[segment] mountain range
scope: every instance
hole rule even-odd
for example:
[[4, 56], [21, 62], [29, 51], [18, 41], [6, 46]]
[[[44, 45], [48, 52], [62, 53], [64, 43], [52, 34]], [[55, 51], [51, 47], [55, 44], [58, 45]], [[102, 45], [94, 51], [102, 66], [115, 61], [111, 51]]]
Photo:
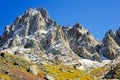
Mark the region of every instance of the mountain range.
[[[10, 80], [102, 80], [105, 79], [120, 79], [119, 75], [120, 75], [119, 70], [120, 69], [120, 66], [119, 60], [120, 59], [120, 55], [119, 52], [120, 52], [120, 28], [118, 30], [115, 31], [109, 30], [108, 32], [107, 31], [102, 41], [100, 41], [94, 38], [94, 36], [90, 32], [89, 30], [82, 26], [81, 24], [77, 23], [74, 25], [73, 26], [63, 26], [58, 24], [57, 22], [50, 18], [48, 12], [44, 8], [35, 8], [35, 9], [33, 9], [31, 8], [25, 11], [23, 15], [19, 16], [15, 20], [11, 25], [6, 26], [4, 33], [0, 36], [0, 55], [1, 56], [1, 65], [2, 65], [2, 61], [7, 61], [9, 63], [10, 60], [10, 64], [7, 65], [8, 67], [3, 67], [1, 66], [1, 68], [8, 69], [7, 73], [9, 72], [14, 74], [12, 77], [10, 74], [7, 74], [4, 72], [4, 70], [0, 70], [1, 74], [3, 74], [6, 75]], [[29, 76], [28, 77], [23, 76], [23, 78], [20, 78], [21, 74], [21, 70], [15, 72], [20, 73], [19, 75], [16, 76], [14, 78], [15, 73], [13, 73], [14, 72], [14, 70], [12, 72], [11, 67], [10, 70], [8, 68], [10, 66], [12, 67], [14, 65], [15, 66], [17, 65], [19, 67], [19, 66], [27, 71], [24, 74], [28, 75], [29, 72]], [[81, 77], [77, 75], [77, 76], [74, 74], [74, 72], [77, 72], [77, 74], [81, 75], [81, 73], [84, 75], [84, 78]], [[75, 75], [76, 77], [73, 79], [73, 77], [69, 77], [68, 75], [72, 74], [72, 75]], [[2, 80], [9, 80], [7, 78], [4, 77], [1, 77]], [[63, 75], [60, 75], [64, 73], [65, 73], [64, 75], [67, 75], [62, 78]], [[32, 78], [29, 77], [31, 74], [33, 77]], [[61, 74], [59, 74], [60, 73], [59, 70], [62, 71]], [[65, 73], [67, 71], [71, 74]], [[54, 72], [51, 72], [51, 68]], [[54, 69], [55, 65], [57, 68]], [[13, 63], [13, 65], [12, 66], [10, 65], [11, 64]], [[26, 63], [26, 68], [24, 64]], [[72, 71], [69, 71], [70, 68]], [[18, 70], [16, 68], [13, 69]], [[37, 71], [41, 71], [41, 73]], [[84, 71], [83, 74], [82, 71]], [[39, 76], [38, 76], [38, 73], [39, 73]], [[14, 57], [16, 58], [14, 59]], [[40, 68], [39, 70], [38, 68]], [[48, 70], [47, 72], [46, 70]], [[101, 71], [103, 71], [103, 73]], [[43, 73], [42, 75], [41, 73]], [[60, 76], [58, 77], [58, 75]], [[89, 76], [88, 78], [87, 76]], [[40, 77], [40, 78], [37, 78]]]

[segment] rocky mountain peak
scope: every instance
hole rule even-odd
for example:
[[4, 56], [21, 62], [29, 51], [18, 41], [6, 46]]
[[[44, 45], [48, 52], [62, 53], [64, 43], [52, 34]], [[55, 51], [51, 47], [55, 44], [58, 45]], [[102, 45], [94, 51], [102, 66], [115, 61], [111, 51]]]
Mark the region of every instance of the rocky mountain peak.
[[48, 10], [46, 10], [43, 8], [34, 8], [36, 9], [28, 8], [30, 9], [26, 10], [24, 14], [30, 16], [40, 15], [45, 19], [50, 19], [50, 17], [47, 11]]
[[26, 10], [24, 14], [16, 18], [16, 19], [12, 25], [6, 27], [4, 32], [2, 36], [1, 37], [1, 43], [2, 41], [1, 45], [7, 41], [7, 40], [16, 36], [16, 35], [22, 37], [30, 36], [31, 35], [35, 34], [35, 32], [40, 31], [43, 33], [46, 33], [46, 31], [49, 27], [52, 28], [49, 26], [55, 23], [51, 18], [50, 20], [50, 16], [49, 16], [47, 11], [43, 8], [39, 8], [33, 9], [29, 8], [31, 9]]
[[104, 44], [103, 49], [103, 53], [107, 58], [111, 59], [115, 59], [119, 53], [120, 48], [119, 43], [120, 38], [119, 40], [120, 36], [119, 38], [119, 30], [119, 29], [115, 31], [117, 32], [115, 32], [111, 30], [108, 31], [105, 36], [102, 42], [103, 46]]
[[74, 26], [73, 24], [73, 28], [78, 30], [82, 35], [89, 33], [89, 31], [84, 27], [78, 23], [77, 22]]
[[14, 32], [15, 35], [18, 28], [20, 31], [20, 29], [25, 31], [22, 32], [26, 31], [24, 32], [28, 33], [24, 35], [28, 35], [39, 30], [46, 30], [48, 26], [52, 24], [53, 22], [52, 18], [51, 20], [50, 17], [47, 11], [43, 8], [37, 8], [33, 9], [31, 8], [27, 10], [26, 10], [24, 14], [23, 15], [18, 17], [14, 22], [12, 26], [12, 28]]

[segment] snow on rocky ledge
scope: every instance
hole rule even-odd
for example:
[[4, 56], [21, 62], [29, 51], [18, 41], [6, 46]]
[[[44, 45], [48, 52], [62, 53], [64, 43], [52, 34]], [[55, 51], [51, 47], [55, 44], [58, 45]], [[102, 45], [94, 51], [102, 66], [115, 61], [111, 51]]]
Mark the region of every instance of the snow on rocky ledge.
[[104, 66], [107, 64], [108, 64], [112, 61], [110, 60], [104, 60], [101, 62], [91, 61], [93, 60], [87, 59], [80, 59], [79, 62], [83, 65], [77, 68], [81, 70], [82, 70], [86, 71], [84, 70], [92, 70], [92, 69]]

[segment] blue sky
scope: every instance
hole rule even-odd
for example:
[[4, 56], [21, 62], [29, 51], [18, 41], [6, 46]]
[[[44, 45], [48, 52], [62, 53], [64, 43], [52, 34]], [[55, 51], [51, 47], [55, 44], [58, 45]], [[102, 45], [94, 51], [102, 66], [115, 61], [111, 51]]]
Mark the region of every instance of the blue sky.
[[120, 0], [2, 0], [0, 3], [0, 35], [2, 34], [6, 25], [10, 25], [14, 21], [16, 17], [22, 14], [23, 14], [24, 11], [29, 8], [34, 8], [41, 7], [46, 8], [50, 15], [52, 19], [53, 19], [59, 23], [60, 25], [64, 25], [65, 26], [69, 24], [72, 26], [73, 25], [77, 22], [78, 22], [82, 25], [86, 27], [95, 37], [96, 38], [102, 40], [102, 37], [103, 39], [105, 33], [110, 29], [117, 30], [120, 25]]

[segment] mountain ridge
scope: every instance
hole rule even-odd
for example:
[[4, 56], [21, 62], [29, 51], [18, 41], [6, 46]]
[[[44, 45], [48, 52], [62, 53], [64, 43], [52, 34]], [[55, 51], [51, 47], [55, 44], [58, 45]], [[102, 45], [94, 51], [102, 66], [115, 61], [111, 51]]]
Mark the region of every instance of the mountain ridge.
[[[62, 54], [68, 55], [68, 54], [63, 53], [63, 52], [70, 53], [69, 56], [71, 56], [73, 55], [79, 58], [80, 57], [87, 59], [95, 60], [97, 61], [101, 61], [101, 59], [99, 53], [96, 48], [99, 43], [87, 29], [82, 26], [78, 23], [77, 23], [70, 28], [71, 27], [65, 27], [60, 25], [55, 22], [57, 21], [53, 21], [48, 14], [48, 12], [43, 8], [37, 8], [33, 9], [29, 8], [31, 9], [26, 10], [24, 14], [23, 15], [18, 17], [11, 26], [7, 26], [3, 34], [0, 39], [2, 48], [12, 48], [22, 46], [20, 47], [26, 49], [30, 48], [34, 50], [31, 52], [38, 50], [38, 52], [41, 52], [41, 55], [45, 53], [47, 54], [52, 53], [51, 56], [53, 55], [55, 56], [58, 52], [59, 51], [61, 57], [63, 57]], [[61, 46], [61, 49], [58, 46], [62, 45], [65, 46], [64, 50]], [[57, 41], [57, 46], [55, 42], [55, 41]], [[14, 53], [15, 53], [15, 51], [11, 52]], [[62, 53], [61, 50], [62, 50], [63, 50]], [[59, 48], [58, 50], [56, 49]], [[16, 50], [19, 51], [21, 50]], [[38, 54], [40, 53], [35, 53]], [[14, 48], [13, 50], [15, 50]], [[58, 55], [57, 56], [58, 58]]]

